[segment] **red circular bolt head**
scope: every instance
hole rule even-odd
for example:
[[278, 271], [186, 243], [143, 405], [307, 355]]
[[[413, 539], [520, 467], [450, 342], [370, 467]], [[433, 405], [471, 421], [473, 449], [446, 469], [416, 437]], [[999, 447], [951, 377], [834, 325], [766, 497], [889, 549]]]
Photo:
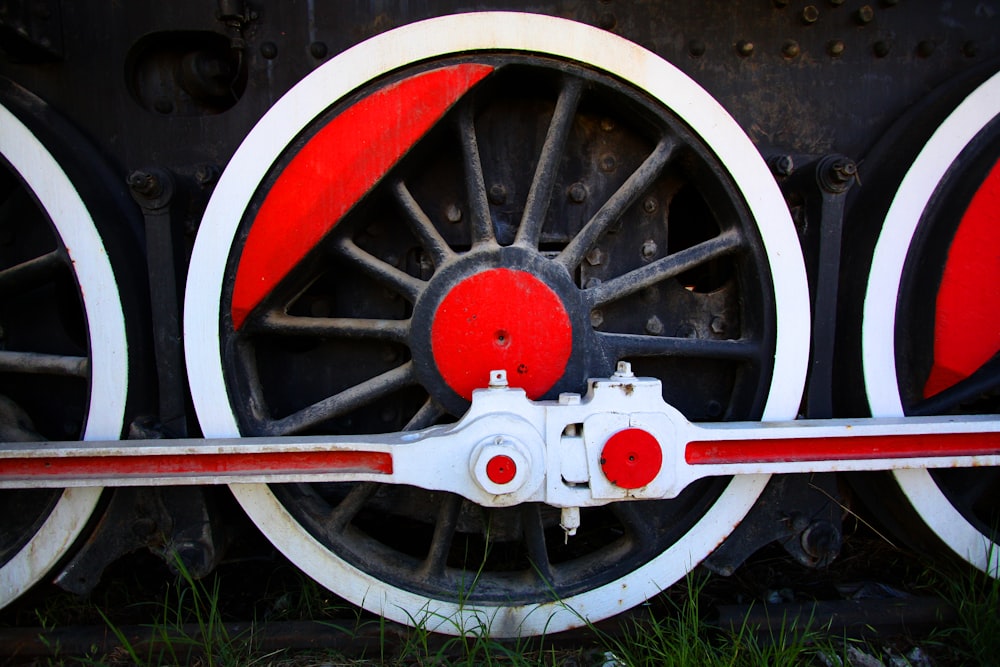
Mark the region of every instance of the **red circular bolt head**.
[[512, 481], [516, 475], [517, 469], [515, 461], [510, 457], [506, 455], [495, 455], [487, 462], [486, 469], [486, 474], [490, 481], [496, 484], [506, 484]]
[[636, 489], [647, 485], [654, 480], [661, 470], [663, 457], [660, 445], [656, 438], [647, 431], [636, 428], [628, 428], [614, 434], [607, 440], [602, 451], [600, 462], [602, 470], [609, 481], [616, 486], [627, 489]]

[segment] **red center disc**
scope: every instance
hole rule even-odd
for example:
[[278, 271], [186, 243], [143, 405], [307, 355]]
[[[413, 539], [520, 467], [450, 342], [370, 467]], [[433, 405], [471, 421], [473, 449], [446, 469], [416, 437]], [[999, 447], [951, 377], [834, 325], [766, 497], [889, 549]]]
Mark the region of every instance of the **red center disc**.
[[634, 489], [645, 486], [654, 480], [662, 466], [662, 450], [656, 438], [647, 431], [636, 428], [628, 428], [614, 434], [607, 441], [602, 451], [600, 462], [605, 475], [611, 483], [621, 488]]
[[532, 275], [523, 271], [499, 268], [484, 271], [464, 279], [447, 294], [436, 311], [431, 329], [431, 344], [434, 360], [443, 379], [460, 396], [471, 399], [473, 389], [488, 386], [490, 370], [506, 370], [509, 386], [524, 388], [529, 398], [535, 399], [545, 394], [563, 375], [572, 350], [572, 327], [564, 306], [554, 291]]
[[487, 463], [486, 470], [488, 479], [496, 484], [506, 484], [513, 480], [517, 471], [516, 464], [511, 457], [504, 455], [498, 455], [491, 458]]

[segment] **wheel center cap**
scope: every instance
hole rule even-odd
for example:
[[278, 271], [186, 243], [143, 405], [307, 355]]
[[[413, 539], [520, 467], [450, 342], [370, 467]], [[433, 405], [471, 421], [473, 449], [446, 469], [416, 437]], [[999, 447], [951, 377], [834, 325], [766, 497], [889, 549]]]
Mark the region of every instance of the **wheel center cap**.
[[545, 394], [563, 375], [572, 351], [572, 326], [564, 305], [554, 291], [532, 274], [518, 270], [496, 268], [477, 273], [464, 279], [448, 292], [436, 310], [431, 327], [431, 349], [439, 373], [453, 391], [470, 401], [473, 389], [487, 386], [490, 370], [506, 370], [510, 386], [523, 388], [529, 398], [536, 399]]

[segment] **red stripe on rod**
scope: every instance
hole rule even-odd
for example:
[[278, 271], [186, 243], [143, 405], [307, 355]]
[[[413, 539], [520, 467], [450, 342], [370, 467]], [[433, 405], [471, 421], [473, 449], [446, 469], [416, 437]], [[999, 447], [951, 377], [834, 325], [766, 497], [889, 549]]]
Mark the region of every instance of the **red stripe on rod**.
[[333, 451], [303, 452], [180, 454], [151, 454], [8, 459], [0, 462], [0, 479], [21, 479], [73, 477], [115, 477], [206, 476], [229, 473], [317, 473], [334, 471], [339, 472], [390, 474], [394, 471], [391, 454], [381, 452]]
[[943, 434], [861, 436], [837, 438], [790, 438], [747, 440], [721, 440], [687, 443], [685, 450], [685, 461], [691, 465], [715, 464], [760, 463], [861, 459], [993, 455], [1000, 454], [1000, 433], [953, 433]]

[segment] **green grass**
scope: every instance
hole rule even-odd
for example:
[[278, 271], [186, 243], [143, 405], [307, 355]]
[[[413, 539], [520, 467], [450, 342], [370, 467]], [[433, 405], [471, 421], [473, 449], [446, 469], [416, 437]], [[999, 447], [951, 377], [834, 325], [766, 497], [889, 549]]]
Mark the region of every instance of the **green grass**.
[[[128, 593], [112, 588], [88, 607], [71, 596], [47, 598], [34, 612], [33, 624], [51, 630], [97, 618], [117, 640], [118, 647], [102, 652], [95, 647], [81, 655], [72, 655], [52, 644], [53, 657], [34, 665], [108, 665], [195, 665], [199, 667], [318, 667], [384, 665], [466, 665], [614, 667], [726, 666], [849, 665], [852, 653], [878, 657], [888, 666], [891, 652], [899, 664], [907, 664], [903, 656], [916, 645], [933, 656], [935, 665], [997, 665], [1000, 649], [1000, 583], [967, 568], [926, 566], [919, 593], [941, 595], [957, 609], [956, 621], [928, 636], [892, 638], [850, 640], [830, 634], [819, 618], [787, 618], [766, 627], [755, 627], [746, 622], [722, 629], [712, 618], [720, 591], [731, 591], [741, 585], [737, 579], [695, 575], [615, 622], [603, 622], [577, 633], [570, 644], [561, 636], [503, 640], [490, 638], [488, 625], [464, 627], [464, 636], [442, 636], [430, 630], [441, 619], [414, 619], [414, 628], [404, 628], [349, 606], [293, 569], [252, 604], [257, 622], [233, 627], [235, 617], [246, 621], [246, 607], [231, 609], [233, 591], [245, 588], [246, 579], [217, 575], [197, 582], [179, 565], [179, 574], [161, 589], [157, 600], [124, 603]], [[343, 651], [265, 648], [260, 640], [270, 624], [304, 619], [322, 623], [329, 631], [347, 639]], [[818, 577], [824, 574], [810, 571], [800, 575]]]

